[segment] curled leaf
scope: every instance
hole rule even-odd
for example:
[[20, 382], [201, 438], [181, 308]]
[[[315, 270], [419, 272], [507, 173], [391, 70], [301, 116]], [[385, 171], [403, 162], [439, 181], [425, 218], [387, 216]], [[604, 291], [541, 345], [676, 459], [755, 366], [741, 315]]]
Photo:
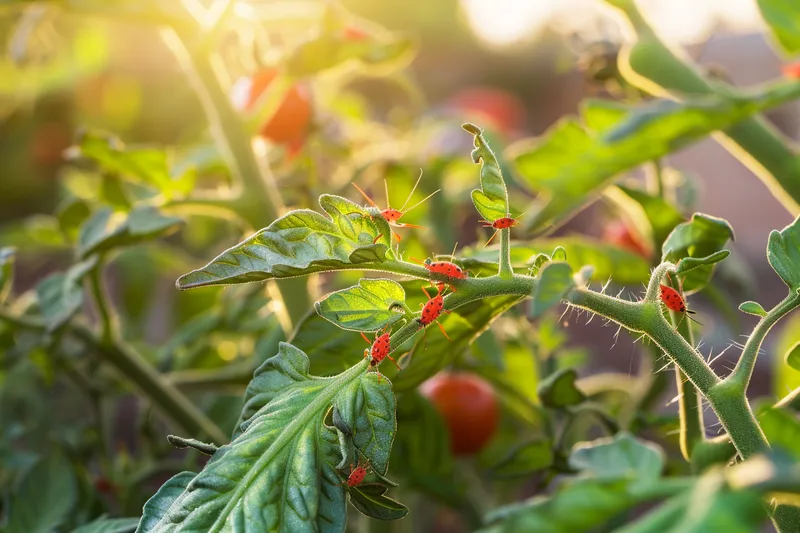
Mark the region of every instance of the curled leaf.
[[474, 149], [471, 154], [474, 163], [481, 163], [481, 170], [480, 174], [481, 188], [472, 191], [471, 196], [477, 211], [486, 221], [491, 222], [509, 215], [509, 208], [508, 193], [497, 158], [484, 138], [481, 129], [474, 125], [467, 123], [461, 127], [474, 136]]

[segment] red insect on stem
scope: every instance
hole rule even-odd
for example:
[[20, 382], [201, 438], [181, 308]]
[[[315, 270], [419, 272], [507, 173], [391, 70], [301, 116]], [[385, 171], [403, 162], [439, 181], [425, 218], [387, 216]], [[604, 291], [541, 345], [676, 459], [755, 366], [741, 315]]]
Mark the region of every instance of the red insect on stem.
[[510, 214], [505, 217], [500, 218], [492, 222], [485, 220], [480, 220], [484, 228], [485, 227], [490, 227], [496, 230], [484, 245], [484, 247], [488, 246], [500, 230], [510, 228], [515, 226], [519, 223], [519, 219], [522, 215], [516, 218], [512, 218]]
[[371, 342], [363, 332], [360, 333], [362, 337], [371, 347], [364, 350], [364, 357], [371, 355], [370, 367], [376, 368], [385, 358], [387, 358], [392, 361], [399, 370], [401, 370], [401, 368], [394, 358], [389, 355], [390, 349], [390, 332], [384, 330], [382, 334], [378, 335], [377, 332], [375, 340]]
[[[660, 298], [661, 300], [669, 310], [682, 314], [681, 321], [686, 317], [695, 322], [702, 325], [701, 323], [694, 319], [688, 315], [695, 314], [695, 311], [690, 310], [686, 307], [686, 303], [680, 292], [666, 285], [660, 284]], [[680, 321], [677, 325], [680, 326]]]
[[[432, 273], [440, 275], [450, 279], [466, 279], [468, 276], [468, 272], [464, 270], [454, 263], [446, 261], [434, 261], [427, 259], [424, 261], [412, 257], [411, 260], [418, 263]], [[456, 288], [440, 280], [436, 285], [439, 292], [442, 292], [445, 286], [448, 285], [454, 293]], [[455, 246], [453, 252], [450, 257], [452, 258], [455, 251]]]
[[[355, 182], [353, 185], [364, 197], [371, 206], [379, 210], [381, 215], [391, 226], [403, 228], [416, 228], [423, 229], [423, 226], [398, 222], [402, 216], [425, 202], [440, 190], [435, 191], [419, 202], [406, 209], [406, 206], [414, 193], [421, 179], [422, 175], [421, 172], [419, 177], [406, 200], [400, 209], [395, 209], [391, 208], [389, 200], [388, 185], [384, 179], [387, 208], [382, 210]], [[399, 241], [401, 240], [400, 236], [393, 232], [394, 237]]]
[[423, 306], [422, 313], [420, 317], [415, 320], [424, 328], [433, 322], [435, 322], [444, 336], [449, 340], [450, 339], [442, 325], [438, 321], [439, 316], [443, 313], [450, 313], [450, 311], [444, 309], [443, 305], [444, 291], [440, 291], [436, 296], [432, 298], [423, 286], [422, 289], [428, 299], [428, 300]]
[[350, 463], [350, 472], [347, 479], [341, 483], [345, 484], [349, 487], [354, 487], [358, 486], [363, 482], [371, 467], [366, 460], [363, 464], [360, 460], [357, 466]]

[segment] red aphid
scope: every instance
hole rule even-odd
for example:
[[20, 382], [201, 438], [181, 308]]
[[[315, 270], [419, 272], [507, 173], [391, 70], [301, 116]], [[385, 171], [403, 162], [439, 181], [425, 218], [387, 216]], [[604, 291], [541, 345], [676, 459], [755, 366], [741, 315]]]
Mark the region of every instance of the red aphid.
[[350, 474], [345, 482], [348, 487], [352, 487], [359, 486], [364, 480], [369, 470], [369, 464], [364, 464], [360, 463], [354, 467], [354, 465], [350, 463]]
[[485, 220], [480, 220], [483, 227], [490, 227], [496, 230], [493, 234], [487, 241], [484, 245], [484, 247], [489, 245], [490, 243], [495, 237], [500, 230], [510, 228], [516, 226], [519, 222], [518, 218], [514, 218], [507, 216], [498, 219], [492, 222]]
[[364, 354], [365, 359], [369, 354], [373, 358], [370, 362], [370, 367], [376, 367], [386, 358], [392, 361], [398, 369], [401, 369], [398, 363], [388, 354], [391, 350], [390, 345], [390, 332], [385, 332], [380, 335], [376, 335], [375, 341], [371, 342], [362, 331], [361, 335], [368, 344], [371, 344], [371, 348], [365, 349]]
[[423, 328], [435, 321], [443, 334], [449, 341], [450, 339], [442, 325], [437, 320], [442, 313], [450, 313], [450, 311], [443, 308], [444, 291], [439, 292], [435, 297], [431, 298], [427, 291], [423, 286], [422, 290], [429, 299], [423, 306], [422, 313], [420, 317], [416, 319], [417, 321]]
[[[382, 217], [392, 226], [404, 228], [415, 228], [424, 229], [424, 226], [398, 222], [402, 216], [423, 203], [439, 191], [435, 191], [419, 202], [406, 209], [407, 204], [417, 187], [422, 175], [422, 173], [412, 189], [403, 205], [400, 209], [395, 209], [391, 208], [389, 200], [388, 187], [384, 179], [387, 205], [386, 209], [381, 210], [379, 206], [354, 182], [353, 185], [364, 197], [371, 206], [379, 210]], [[393, 233], [398, 242], [401, 240], [399, 234]]]
[[[432, 273], [438, 274], [453, 279], [465, 279], [468, 277], [468, 273], [452, 262], [442, 261], [432, 261], [427, 258], [424, 262], [418, 259], [411, 257], [412, 260], [420, 264], [425, 268]], [[445, 282], [438, 282], [437, 285], [439, 292], [442, 292], [446, 284]]]
[[[680, 293], [671, 287], [660, 284], [660, 298], [668, 309], [675, 312], [680, 313], [684, 316], [695, 314], [695, 311], [690, 310], [686, 307], [686, 303]], [[693, 321], [698, 322], [690, 317], [689, 317]]]

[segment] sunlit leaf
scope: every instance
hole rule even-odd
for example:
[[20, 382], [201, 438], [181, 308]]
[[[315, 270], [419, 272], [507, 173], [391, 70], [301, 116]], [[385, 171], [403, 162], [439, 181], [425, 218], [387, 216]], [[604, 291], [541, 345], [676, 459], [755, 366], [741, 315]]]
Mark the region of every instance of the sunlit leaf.
[[796, 460], [800, 460], [800, 422], [792, 412], [786, 409], [766, 404], [757, 410], [757, 417], [759, 424], [771, 446], [780, 448], [784, 451], [792, 455]]
[[577, 372], [571, 368], [565, 368], [557, 371], [541, 381], [538, 387], [538, 395], [541, 402], [545, 405], [552, 408], [562, 408], [577, 405], [586, 400], [586, 396], [576, 385]]
[[681, 283], [685, 292], [697, 291], [707, 284], [711, 277], [713, 272], [714, 263], [721, 258], [727, 257], [727, 254], [720, 254], [724, 245], [730, 240], [734, 239], [733, 229], [726, 220], [699, 213], [695, 213], [689, 221], [682, 223], [675, 227], [665, 241], [662, 248], [662, 260], [677, 263], [688, 258], [695, 258], [700, 260], [686, 264], [692, 267]]
[[385, 220], [355, 203], [337, 196], [322, 195], [319, 200], [321, 206], [330, 218], [310, 210], [291, 211], [248, 239], [224, 252], [204, 267], [179, 277], [176, 287], [183, 289], [209, 285], [228, 284], [296, 276], [322, 271], [359, 268], [376, 268], [385, 260], [391, 244], [390, 239], [391, 232]]
[[140, 520], [139, 518], [115, 518], [101, 517], [72, 531], [71, 533], [130, 533], [134, 532]]
[[396, 323], [405, 316], [403, 306], [405, 302], [405, 291], [400, 284], [392, 280], [384, 279], [362, 279], [357, 286], [352, 287], [331, 293], [323, 299], [315, 303], [315, 308], [318, 314], [341, 328], [356, 331], [376, 331]]
[[507, 190], [498, 161], [496, 157], [484, 138], [481, 129], [471, 124], [463, 124], [463, 128], [474, 136], [474, 149], [471, 155], [473, 162], [481, 164], [480, 180], [481, 188], [473, 190], [471, 195], [474, 206], [483, 219], [491, 223], [498, 219], [509, 216], [509, 203]]
[[626, 432], [621, 432], [610, 438], [604, 438], [589, 442], [578, 443], [573, 449], [569, 458], [569, 463], [571, 467], [593, 477], [601, 479], [614, 479], [627, 478], [633, 480], [637, 483], [646, 484], [657, 482], [660, 477], [665, 464], [665, 454], [657, 445], [637, 438]]
[[750, 98], [729, 99], [718, 96], [711, 96], [683, 102], [656, 100], [639, 107], [633, 107], [617, 122], [600, 131], [588, 131], [574, 117], [561, 120], [540, 138], [521, 141], [509, 148], [510, 157], [515, 161], [518, 172], [533, 189], [540, 193], [527, 225], [537, 231], [560, 225], [579, 209], [596, 198], [604, 188], [612, 183], [615, 176], [625, 170], [662, 157], [707, 136], [713, 131], [727, 128], [750, 115], [780, 104], [793, 97], [784, 86], [776, 86]]
[[182, 219], [175, 217], [163, 215], [155, 207], [147, 206], [137, 206], [128, 213], [116, 212], [110, 208], [102, 208], [95, 212], [82, 226], [79, 237], [78, 248], [81, 257], [86, 257], [94, 253], [107, 251], [117, 247], [131, 245], [161, 237], [177, 230], [183, 223]]
[[730, 254], [730, 250], [721, 250], [706, 257], [686, 257], [680, 260], [676, 269], [676, 274], [681, 275], [701, 267], [713, 265], [727, 258]]
[[786, 353], [785, 358], [786, 363], [792, 368], [796, 370], [800, 371], [800, 342], [798, 342]]
[[544, 266], [538, 276], [538, 281], [534, 290], [530, 316], [535, 317], [539, 316], [551, 308], [559, 304], [564, 296], [575, 287], [575, 282], [573, 278], [573, 270], [567, 263], [557, 262], [551, 262]]
[[36, 289], [39, 305], [49, 331], [55, 330], [67, 322], [79, 311], [83, 304], [83, 292], [82, 283], [84, 276], [96, 266], [97, 261], [96, 256], [73, 265], [67, 272], [53, 274], [40, 282]]
[[12, 247], [2, 247], [0, 250], [0, 305], [7, 299], [12, 287], [14, 274], [14, 265], [16, 257], [16, 248]]
[[740, 304], [739, 309], [743, 312], [754, 315], [763, 317], [768, 313], [759, 303], [752, 301], [747, 301]]
[[667, 237], [676, 226], [684, 221], [684, 217], [680, 213], [677, 208], [659, 196], [653, 196], [646, 193], [644, 191], [623, 185], [618, 185], [617, 188], [628, 197], [641, 207], [642, 212], [649, 222], [652, 230], [653, 243], [657, 250]]
[[78, 483], [71, 465], [61, 452], [51, 452], [48, 456], [40, 460], [24, 478], [21, 485], [16, 491], [12, 492], [4, 508], [7, 518], [3, 533], [50, 533], [69, 520], [72, 511], [77, 502], [78, 492]]
[[[247, 390], [239, 427], [231, 443], [218, 449], [212, 458], [176, 498], [171, 494], [165, 499], [172, 500], [168, 511], [140, 528], [140, 532], [181, 531], [238, 530], [246, 518], [248, 529], [299, 531], [342, 531], [346, 520], [345, 489], [341, 481], [346, 478], [345, 463], [353, 462], [353, 457], [343, 457], [340, 436], [346, 441], [353, 438], [358, 451], [379, 475], [386, 471], [395, 430], [395, 404], [391, 384], [385, 377], [379, 381], [377, 373], [368, 372], [365, 360], [331, 379], [309, 375], [309, 359], [304, 353], [289, 344], [281, 343], [279, 353], [265, 362], [256, 372]], [[340, 434], [324, 422], [332, 406], [351, 431], [351, 436]]]
[[775, 271], [787, 285], [796, 293], [800, 290], [800, 218], [796, 218], [794, 222], [780, 231], [774, 230], [770, 233], [767, 249], [767, 257], [770, 264]]
[[792, 0], [758, 0], [758, 5], [764, 18], [772, 31], [775, 38], [784, 50], [789, 54], [795, 54], [800, 53], [800, 4]]

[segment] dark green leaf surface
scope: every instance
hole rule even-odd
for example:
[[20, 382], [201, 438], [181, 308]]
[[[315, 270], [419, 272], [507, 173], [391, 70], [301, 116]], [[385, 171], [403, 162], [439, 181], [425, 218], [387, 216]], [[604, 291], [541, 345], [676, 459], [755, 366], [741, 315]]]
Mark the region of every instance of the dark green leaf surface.
[[116, 247], [131, 245], [166, 235], [178, 229], [183, 223], [182, 219], [175, 217], [162, 215], [155, 207], [147, 206], [137, 206], [127, 213], [107, 208], [102, 208], [94, 213], [82, 226], [78, 241], [78, 249], [81, 257], [85, 257], [93, 253], [106, 251]]
[[767, 257], [770, 264], [775, 271], [787, 285], [796, 293], [800, 290], [800, 218], [796, 218], [794, 222], [780, 231], [774, 230], [770, 233], [767, 249]]
[[474, 149], [471, 154], [473, 162], [481, 164], [480, 180], [482, 189], [476, 189], [472, 191], [471, 195], [474, 206], [483, 219], [491, 223], [510, 214], [509, 208], [508, 193], [497, 158], [487, 143], [480, 128], [472, 124], [464, 124], [462, 128], [474, 136]]
[[538, 275], [538, 282], [535, 287], [531, 309], [531, 316], [535, 317], [539, 316], [551, 308], [559, 304], [561, 300], [575, 285], [572, 268], [566, 263], [556, 262], [552, 262], [545, 265]]
[[740, 304], [739, 309], [743, 312], [761, 317], [766, 316], [767, 312], [759, 303], [752, 301], [747, 301]]
[[322, 195], [319, 201], [328, 218], [312, 210], [295, 210], [280, 218], [248, 239], [224, 252], [205, 266], [179, 278], [176, 285], [180, 289], [211, 285], [240, 283], [304, 275], [315, 272], [351, 268], [377, 268], [385, 260], [391, 244], [389, 226], [383, 218], [351, 201], [337, 196]]
[[2, 247], [0, 250], [0, 305], [7, 299], [12, 287], [14, 272], [14, 265], [16, 257], [16, 248], [12, 247]]
[[557, 371], [540, 382], [537, 392], [543, 405], [554, 408], [562, 408], [579, 404], [586, 400], [586, 396], [576, 385], [577, 372], [572, 368], [568, 368]]
[[48, 277], [37, 286], [36, 291], [41, 311], [49, 331], [54, 331], [68, 321], [79, 311], [83, 304], [83, 293], [82, 282], [85, 275], [96, 266], [97, 258], [93, 257], [73, 265], [66, 273], [56, 273]]
[[357, 286], [352, 287], [331, 293], [323, 299], [315, 303], [315, 309], [319, 315], [343, 329], [372, 332], [394, 324], [406, 316], [403, 307], [405, 300], [405, 292], [402, 286], [393, 280], [383, 279], [362, 279]]
[[363, 514], [376, 519], [389, 521], [402, 518], [408, 514], [408, 508], [401, 503], [382, 494], [370, 490], [370, 485], [366, 485], [350, 488], [350, 501], [357, 510]]
[[707, 97], [681, 103], [668, 100], [656, 100], [639, 107], [632, 108], [613, 125], [607, 124], [611, 114], [605, 114], [605, 119], [593, 122], [606, 128], [596, 132], [587, 130], [575, 117], [561, 120], [540, 138], [522, 141], [509, 148], [510, 158], [514, 160], [519, 174], [540, 196], [532, 210], [533, 215], [528, 222], [530, 229], [539, 230], [560, 225], [580, 208], [594, 199], [620, 172], [646, 162], [658, 159], [706, 136], [716, 130], [724, 129], [753, 114], [783, 102], [789, 98], [784, 87], [777, 86], [749, 99], [728, 99], [720, 97]]
[[656, 482], [660, 477], [665, 464], [665, 456], [663, 452], [657, 445], [637, 438], [626, 432], [620, 432], [613, 437], [600, 439], [594, 441], [579, 443], [573, 449], [569, 459], [569, 463], [571, 467], [593, 477], [601, 479], [616, 479], [627, 478], [638, 484], [648, 484]]
[[53, 452], [41, 460], [27, 474], [18, 490], [12, 492], [4, 508], [7, 513], [7, 522], [3, 529], [3, 533], [50, 533], [68, 520], [77, 501], [78, 485], [72, 466], [60, 452]]
[[683, 288], [686, 293], [698, 290], [707, 284], [712, 276], [715, 259], [722, 257], [722, 249], [729, 239], [734, 240], [733, 229], [726, 220], [699, 213], [695, 213], [689, 221], [678, 225], [670, 234], [665, 241], [662, 248], [662, 260], [676, 263], [687, 258], [695, 258], [700, 260], [686, 264], [691, 267], [685, 278], [681, 275]]
[[149, 499], [144, 505], [142, 516], [135, 533], [142, 533], [154, 530], [162, 520], [168, 520], [170, 509], [173, 504], [184, 492], [192, 481], [197, 475], [192, 472], [181, 472], [168, 480], [161, 486], [154, 496]]
[[72, 533], [132, 533], [136, 529], [140, 519], [138, 518], [115, 518], [101, 517], [72, 531]]
[[524, 443], [517, 447], [506, 457], [491, 469], [496, 476], [529, 476], [552, 465], [554, 459], [553, 446], [551, 442], [542, 439], [538, 439]]
[[680, 260], [677, 266], [676, 272], [679, 276], [701, 267], [713, 265], [727, 258], [730, 254], [730, 250], [721, 250], [706, 257], [686, 257]]
[[356, 363], [363, 358], [363, 350], [368, 347], [357, 333], [341, 329], [312, 311], [301, 322], [291, 340], [292, 344], [309, 355], [311, 362], [311, 370], [318, 375], [331, 375], [341, 372]]
[[279, 353], [265, 362], [256, 372], [246, 392], [245, 403], [233, 441], [218, 450], [204, 468], [169, 506], [169, 511], [139, 530], [143, 532], [180, 531], [343, 531], [346, 518], [343, 481], [348, 473], [337, 469], [353, 461], [353, 457], [343, 457], [338, 433], [325, 424], [326, 415], [332, 406], [350, 430], [349, 438], [377, 474], [385, 474], [395, 430], [394, 399], [390, 381], [367, 371], [367, 362], [363, 361], [337, 376], [325, 378], [309, 375], [309, 357], [292, 345], [281, 343]]
[[795, 0], [758, 0], [758, 5], [764, 18], [772, 31], [775, 38], [781, 46], [788, 54], [792, 55], [800, 53], [800, 4]]

